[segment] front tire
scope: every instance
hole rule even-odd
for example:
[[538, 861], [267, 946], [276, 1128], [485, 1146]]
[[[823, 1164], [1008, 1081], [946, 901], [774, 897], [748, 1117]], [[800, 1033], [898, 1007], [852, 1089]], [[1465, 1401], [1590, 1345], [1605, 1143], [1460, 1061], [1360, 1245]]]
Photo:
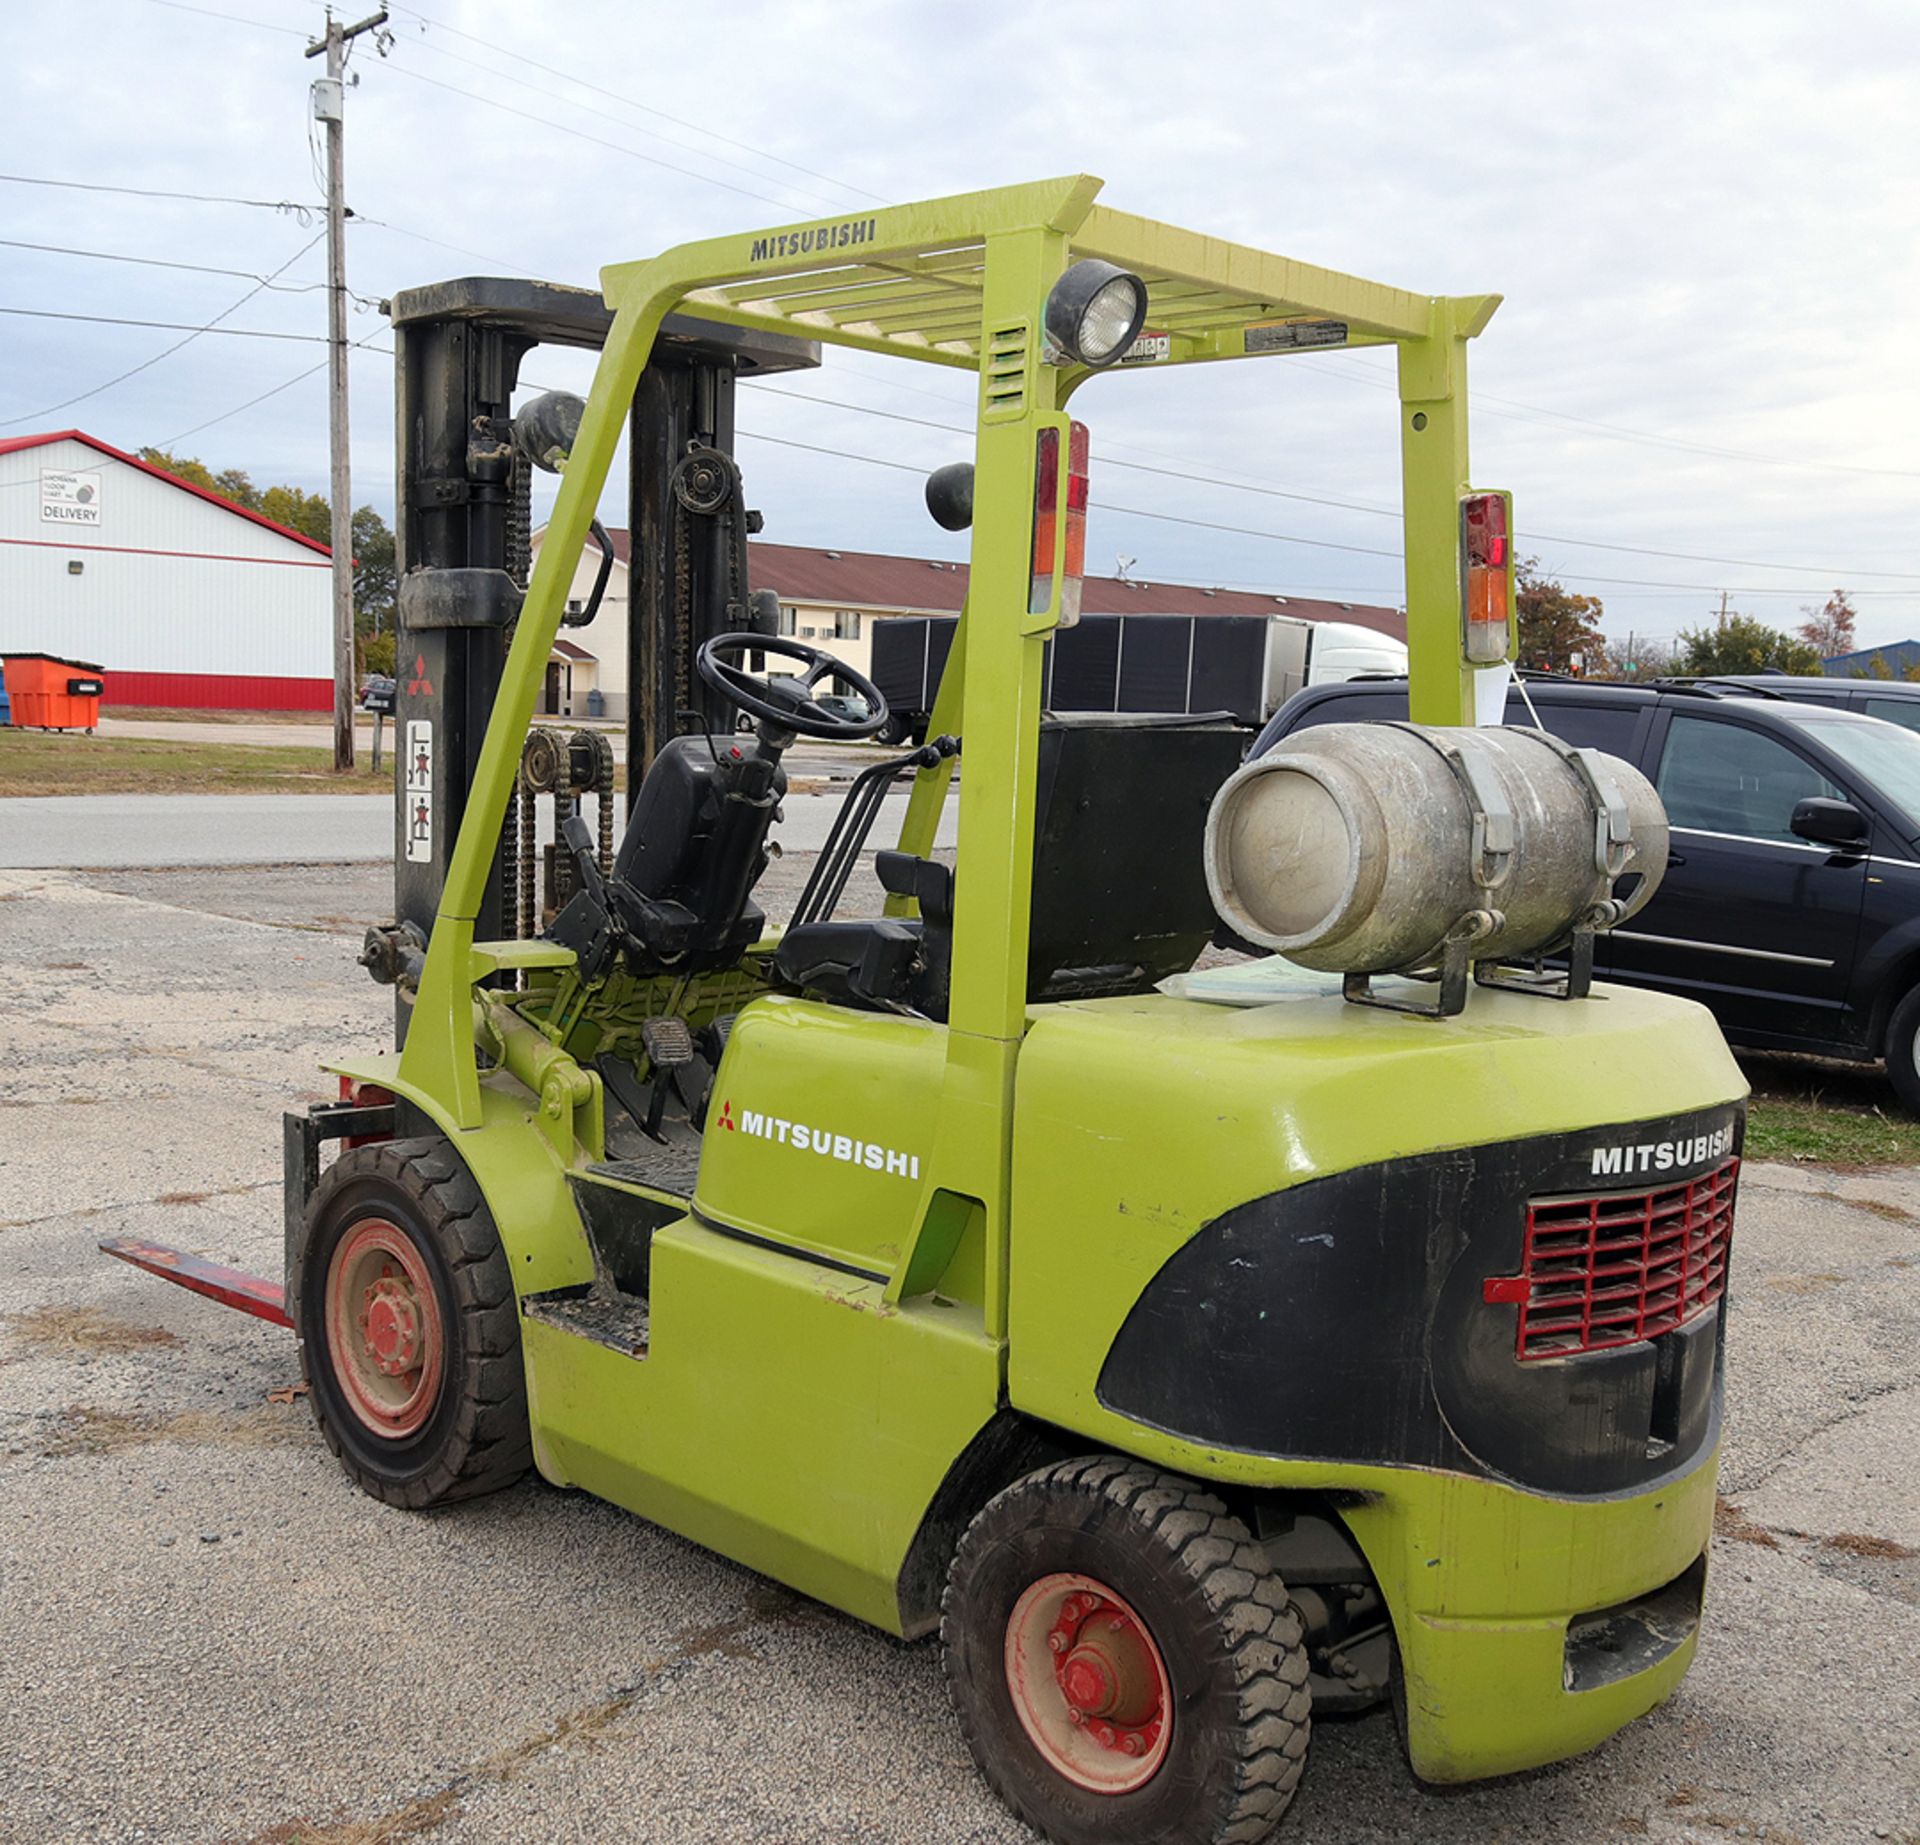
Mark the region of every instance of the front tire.
[[1911, 1114], [1920, 1115], [1920, 986], [1916, 986], [1895, 1007], [1889, 1021], [1885, 1049], [1885, 1060], [1888, 1077], [1901, 1104]]
[[947, 1679], [963, 1732], [981, 1771], [1009, 1808], [1059, 1845], [1111, 1845], [1176, 1838], [1211, 1845], [1253, 1845], [1276, 1828], [1299, 1783], [1309, 1736], [1308, 1666], [1299, 1619], [1265, 1553], [1218, 1499], [1192, 1483], [1116, 1456], [1071, 1460], [1024, 1477], [988, 1503], [967, 1528], [952, 1563], [941, 1615]]
[[414, 1510], [498, 1490], [520, 1478], [532, 1460], [516, 1301], [508, 1265], [488, 1208], [470, 1174], [445, 1139], [423, 1138], [370, 1144], [345, 1151], [324, 1174], [308, 1206], [297, 1297], [304, 1374], [320, 1431], [350, 1475], [371, 1497]]

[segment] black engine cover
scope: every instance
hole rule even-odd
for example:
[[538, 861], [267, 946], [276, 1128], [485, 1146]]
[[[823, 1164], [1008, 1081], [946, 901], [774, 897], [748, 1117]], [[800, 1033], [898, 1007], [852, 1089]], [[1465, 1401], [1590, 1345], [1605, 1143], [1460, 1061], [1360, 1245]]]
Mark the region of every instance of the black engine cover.
[[[1096, 1394], [1110, 1409], [1202, 1444], [1293, 1459], [1423, 1467], [1495, 1477], [1559, 1496], [1637, 1492], [1690, 1465], [1718, 1434], [1724, 1302], [1660, 1337], [1566, 1357], [1516, 1358], [1516, 1306], [1485, 1301], [1483, 1283], [1522, 1269], [1528, 1200], [1664, 1190], [1708, 1172], [1739, 1150], [1745, 1110], [1736, 1104], [1705, 1113], [1425, 1155], [1360, 1168], [1257, 1198], [1214, 1219], [1171, 1257], [1134, 1305], [1104, 1363]], [[1605, 1172], [1623, 1145], [1633, 1175]]]

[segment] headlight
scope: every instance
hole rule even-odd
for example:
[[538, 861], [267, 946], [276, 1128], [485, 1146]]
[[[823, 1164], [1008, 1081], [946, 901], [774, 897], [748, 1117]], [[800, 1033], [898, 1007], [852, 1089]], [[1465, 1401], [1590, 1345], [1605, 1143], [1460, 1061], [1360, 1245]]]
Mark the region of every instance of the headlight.
[[1138, 337], [1147, 313], [1147, 287], [1140, 277], [1102, 260], [1087, 258], [1073, 264], [1061, 276], [1048, 295], [1044, 325], [1051, 344], [1067, 360], [1098, 369], [1118, 359]]

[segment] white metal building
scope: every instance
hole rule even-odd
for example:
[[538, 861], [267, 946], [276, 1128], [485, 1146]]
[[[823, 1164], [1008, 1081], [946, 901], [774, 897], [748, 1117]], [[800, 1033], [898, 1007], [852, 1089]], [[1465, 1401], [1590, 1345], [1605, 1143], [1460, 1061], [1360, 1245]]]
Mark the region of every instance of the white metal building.
[[106, 702], [113, 705], [264, 710], [328, 710], [332, 702], [330, 555], [327, 547], [76, 430], [0, 440], [0, 654], [41, 652], [96, 663], [104, 669]]

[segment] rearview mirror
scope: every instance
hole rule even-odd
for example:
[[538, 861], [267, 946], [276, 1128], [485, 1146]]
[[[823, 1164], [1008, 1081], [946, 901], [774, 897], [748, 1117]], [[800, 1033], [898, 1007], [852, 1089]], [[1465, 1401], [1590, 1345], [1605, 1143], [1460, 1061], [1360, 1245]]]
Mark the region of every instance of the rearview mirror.
[[1870, 831], [1867, 818], [1849, 802], [1826, 798], [1813, 797], [1800, 800], [1791, 812], [1790, 829], [1794, 835], [1814, 843], [1838, 846], [1852, 846], [1864, 843]]

